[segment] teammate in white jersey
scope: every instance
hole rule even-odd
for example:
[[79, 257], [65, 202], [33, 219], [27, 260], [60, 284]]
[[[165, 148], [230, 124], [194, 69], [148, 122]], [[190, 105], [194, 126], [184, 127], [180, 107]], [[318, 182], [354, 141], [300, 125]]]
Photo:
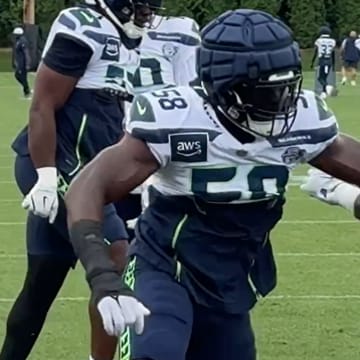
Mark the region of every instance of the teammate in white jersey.
[[[134, 95], [146, 92], [177, 85], [187, 85], [195, 80], [197, 76], [196, 69], [196, 50], [200, 43], [199, 26], [193, 19], [186, 17], [166, 17], [157, 15], [154, 19], [152, 28], [144, 34], [139, 48], [141, 57], [139, 66], [133, 67], [127, 67], [128, 90]], [[146, 203], [147, 193], [145, 183], [133, 191], [125, 198], [115, 204], [119, 216], [126, 221], [129, 226], [127, 230], [131, 239], [133, 236], [133, 224], [136, 222], [135, 218], [141, 213], [142, 209], [141, 197], [143, 197], [143, 203]], [[125, 105], [130, 107], [130, 103], [126, 101]]]
[[[249, 312], [259, 296], [266, 296], [276, 286], [276, 268], [270, 241], [270, 232], [282, 217], [285, 192], [290, 170], [305, 161], [342, 179], [360, 185], [360, 143], [339, 133], [336, 118], [323, 101], [311, 91], [301, 92], [302, 79], [300, 51], [288, 26], [269, 14], [253, 10], [233, 10], [220, 15], [202, 30], [197, 66], [203, 88], [180, 87], [165, 89], [137, 96], [134, 101], [124, 137], [119, 144], [105, 150], [84, 168], [71, 185], [66, 197], [71, 241], [87, 274], [88, 281], [108, 334], [122, 334], [123, 343], [130, 340], [124, 358], [161, 360], [256, 359], [255, 343]], [[104, 204], [124, 196], [152, 174], [157, 178], [150, 191], [150, 204], [140, 217], [136, 227], [136, 240], [132, 243], [128, 267], [122, 283], [102, 243], [102, 208]], [[136, 335], [130, 329], [123, 333], [126, 325], [133, 325]]]
[[[26, 228], [28, 260], [27, 275], [22, 289], [9, 315], [5, 340], [0, 356], [1, 360], [26, 360], [41, 330], [48, 311], [70, 268], [75, 265], [76, 257], [69, 242], [66, 221], [66, 213], [63, 197], [69, 184], [83, 166], [104, 148], [117, 142], [123, 134], [122, 120], [124, 114], [120, 97], [123, 90], [124, 66], [138, 64], [139, 54], [133, 48], [139, 45], [143, 33], [147, 24], [152, 22], [155, 9], [162, 5], [160, 0], [86, 0], [87, 5], [69, 8], [61, 11], [51, 27], [35, 82], [35, 90], [31, 108], [29, 125], [18, 135], [13, 144], [13, 148], [17, 154], [15, 165], [16, 181], [24, 197], [23, 207], [29, 210]], [[104, 236], [110, 245], [109, 249], [114, 260], [122, 258], [127, 249], [127, 234], [123, 223], [112, 205], [104, 207]], [[105, 333], [95, 306], [90, 304], [92, 328], [92, 355], [95, 360], [112, 360], [116, 347], [117, 339], [109, 336]], [[116, 263], [121, 269], [124, 264], [120, 261]]]
[[318, 80], [322, 87], [322, 92], [321, 94], [322, 98], [326, 98], [327, 96], [332, 94], [333, 86], [328, 84], [328, 77], [335, 65], [335, 53], [336, 41], [331, 36], [331, 31], [329, 27], [325, 26], [320, 29], [320, 36], [315, 42], [314, 54], [312, 60], [311, 64], [311, 68], [313, 68], [315, 60], [317, 60], [319, 68], [318, 71]]
[[199, 26], [193, 19], [186, 17], [168, 17], [156, 16], [154, 20], [155, 27], [147, 32], [143, 37], [140, 47], [140, 52], [141, 56], [140, 65], [132, 73], [128, 74], [129, 81], [132, 87], [132, 93], [137, 94], [144, 92], [157, 90], [169, 86], [176, 86], [187, 85], [197, 77], [195, 64], [196, 50], [200, 42], [199, 30]]

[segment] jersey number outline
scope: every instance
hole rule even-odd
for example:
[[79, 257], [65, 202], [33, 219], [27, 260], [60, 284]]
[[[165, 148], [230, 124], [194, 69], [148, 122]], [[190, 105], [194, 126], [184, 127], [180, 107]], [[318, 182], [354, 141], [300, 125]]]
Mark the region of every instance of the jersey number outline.
[[[139, 66], [133, 74], [128, 73], [128, 78], [134, 88], [137, 88], [145, 86], [163, 85], [164, 83], [161, 73], [161, 64], [157, 59], [153, 58], [141, 58]], [[142, 77], [142, 73], [147, 70], [151, 73], [150, 74], [152, 80], [152, 84], [144, 84]]]
[[114, 65], [110, 65], [107, 67], [106, 78], [105, 82], [119, 85], [125, 87], [124, 80], [125, 73], [123, 68]]
[[[180, 92], [175, 89], [169, 89], [165, 90], [161, 90], [150, 93], [155, 97], [158, 98], [159, 105], [160, 105], [162, 109], [167, 110], [180, 109], [184, 109], [188, 107], [188, 105], [184, 98], [182, 98]], [[177, 96], [175, 97], [168, 98], [172, 95], [173, 95]]]
[[[207, 190], [208, 184], [212, 182], [226, 182], [232, 180], [235, 176], [237, 172], [242, 167], [228, 167], [224, 168], [192, 168], [191, 191], [206, 201], [213, 202], [228, 202], [241, 200], [243, 194], [239, 191], [215, 193], [209, 193]], [[275, 180], [278, 193], [280, 196], [285, 193], [286, 187], [289, 177], [289, 172], [286, 166], [278, 165], [256, 166], [247, 174], [248, 188], [251, 193], [251, 200], [264, 199], [266, 198], [266, 190], [264, 186], [264, 180]]]
[[326, 43], [321, 43], [320, 46], [320, 56], [324, 56], [327, 57], [331, 55], [334, 48], [332, 44]]

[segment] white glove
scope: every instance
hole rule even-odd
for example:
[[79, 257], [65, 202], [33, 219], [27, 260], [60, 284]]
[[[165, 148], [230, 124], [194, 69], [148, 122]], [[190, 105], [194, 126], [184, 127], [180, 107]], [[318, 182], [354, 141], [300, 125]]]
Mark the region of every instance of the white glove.
[[46, 218], [49, 217], [49, 223], [53, 223], [56, 217], [58, 209], [57, 178], [57, 169], [54, 167], [44, 167], [36, 169], [38, 175], [38, 179], [36, 183], [31, 190], [25, 197], [22, 203], [23, 208], [30, 211], [35, 215]]
[[339, 205], [334, 198], [334, 190], [342, 181], [335, 178], [317, 169], [312, 168], [308, 170], [308, 174], [304, 182], [300, 187], [303, 191], [307, 193], [311, 196], [332, 205]]
[[117, 296], [117, 298], [106, 296], [99, 301], [97, 308], [101, 316], [104, 328], [108, 335], [113, 336], [119, 336], [123, 333], [127, 326], [133, 326], [136, 334], [141, 334], [144, 329], [144, 323], [145, 317], [150, 315], [150, 311], [145, 306], [132, 296]]
[[347, 209], [352, 212], [354, 211], [354, 204], [356, 199], [360, 194], [360, 188], [342, 181], [331, 176], [317, 169], [309, 169], [307, 178], [300, 188], [311, 196], [332, 205], [339, 205]]

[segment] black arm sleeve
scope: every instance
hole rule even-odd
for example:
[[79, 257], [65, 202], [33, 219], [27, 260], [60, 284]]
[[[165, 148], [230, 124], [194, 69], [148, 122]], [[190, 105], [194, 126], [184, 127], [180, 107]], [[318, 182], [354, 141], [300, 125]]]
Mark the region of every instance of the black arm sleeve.
[[104, 297], [109, 296], [126, 295], [131, 296], [132, 292], [128, 287], [123, 284], [121, 274], [119, 274], [115, 265], [111, 260], [108, 254], [108, 245], [105, 244], [101, 229], [101, 223], [90, 220], [81, 220], [72, 225], [70, 232], [70, 239], [73, 246], [74, 250], [85, 270], [88, 283], [92, 292], [93, 299], [96, 303]]
[[89, 46], [80, 40], [65, 34], [57, 34], [54, 39], [43, 60], [46, 65], [53, 70], [61, 74], [74, 77], [79, 78], [84, 74], [93, 52]]

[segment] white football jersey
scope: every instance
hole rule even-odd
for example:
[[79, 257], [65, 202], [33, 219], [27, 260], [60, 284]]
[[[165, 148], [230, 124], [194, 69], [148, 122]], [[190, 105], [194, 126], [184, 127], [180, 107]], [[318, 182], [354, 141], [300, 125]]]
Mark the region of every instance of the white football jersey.
[[140, 95], [134, 99], [126, 129], [132, 135], [145, 141], [161, 166], [153, 176], [153, 186], [164, 195], [198, 196], [209, 202], [228, 202], [237, 203], [257, 201], [282, 195], [285, 190], [290, 171], [299, 164], [307, 162], [318, 155], [336, 138], [338, 130], [336, 118], [323, 101], [311, 91], [304, 91], [300, 96], [297, 115], [290, 132], [279, 138], [270, 138], [256, 137], [255, 141], [243, 144], [227, 131], [217, 117], [211, 105], [191, 87], [178, 87]]
[[45, 55], [52, 43], [56, 35], [60, 33], [84, 43], [92, 49], [93, 53], [86, 70], [84, 74], [79, 80], [76, 86], [78, 88], [91, 89], [110, 88], [121, 91], [124, 87], [125, 72], [123, 68], [129, 65], [137, 66], [140, 59], [137, 50], [128, 50], [121, 42], [118, 30], [115, 27], [108, 19], [95, 11], [84, 7], [73, 7], [61, 11], [52, 26], [44, 48], [43, 55]]
[[168, 86], [176, 86], [187, 85], [196, 78], [196, 50], [200, 42], [199, 28], [197, 24], [193, 19], [185, 17], [165, 17], [155, 16], [154, 25], [159, 24], [156, 28], [148, 30], [144, 36], [140, 45], [140, 52], [141, 58], [139, 67], [128, 68], [129, 91], [134, 94], [144, 93], [143, 92], [156, 90]]
[[327, 35], [321, 35], [315, 42], [315, 46], [317, 47], [318, 51], [318, 58], [330, 58], [336, 46], [336, 42], [335, 39], [331, 38]]
[[360, 36], [359, 38], [355, 40], [355, 46], [360, 52]]

